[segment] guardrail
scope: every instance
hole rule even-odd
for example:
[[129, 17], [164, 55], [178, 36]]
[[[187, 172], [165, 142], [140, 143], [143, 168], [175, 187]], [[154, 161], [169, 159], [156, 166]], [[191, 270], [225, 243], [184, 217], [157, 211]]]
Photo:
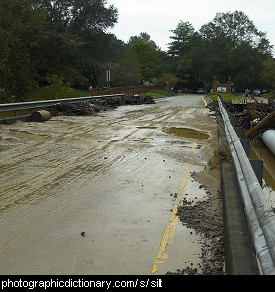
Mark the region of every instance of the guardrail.
[[231, 123], [228, 115], [224, 107], [220, 98], [218, 98], [219, 107], [224, 122], [225, 132], [232, 156], [241, 195], [251, 237], [257, 257], [259, 260], [261, 268], [263, 274], [268, 275], [275, 275], [275, 215], [273, 209], [269, 203], [265, 198], [262, 189], [254, 172], [240, 140], [235, 131]]
[[21, 110], [36, 109], [40, 108], [51, 107], [59, 103], [69, 102], [70, 103], [74, 103], [83, 101], [87, 101], [97, 99], [101, 99], [115, 97], [121, 97], [125, 95], [123, 94], [112, 94], [114, 95], [94, 96], [83, 97], [73, 98], [60, 99], [50, 100], [35, 101], [27, 102], [12, 103], [4, 104], [0, 104], [0, 112], [6, 112], [13, 111], [17, 112], [16, 115], [17, 117], [18, 112]]

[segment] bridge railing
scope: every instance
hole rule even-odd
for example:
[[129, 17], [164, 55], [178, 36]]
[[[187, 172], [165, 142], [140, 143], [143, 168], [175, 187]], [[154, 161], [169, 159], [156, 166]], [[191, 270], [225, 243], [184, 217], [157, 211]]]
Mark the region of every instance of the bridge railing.
[[17, 116], [19, 111], [21, 110], [36, 109], [42, 108], [51, 107], [57, 104], [66, 102], [73, 103], [85, 101], [88, 101], [96, 99], [104, 99], [114, 97], [121, 97], [125, 95], [123, 94], [113, 94], [111, 95], [96, 96], [92, 96], [73, 98], [60, 99], [50, 100], [34, 101], [28, 102], [10, 103], [4, 104], [0, 104], [0, 112], [6, 112], [15, 111]]
[[260, 263], [262, 272], [267, 275], [275, 274], [275, 215], [272, 207], [265, 198], [263, 191], [247, 156], [239, 138], [236, 133], [230, 121], [229, 116], [224, 107], [220, 98], [218, 98], [219, 105], [224, 124], [226, 136], [233, 160], [239, 187], [244, 207], [245, 214], [247, 219], [248, 225], [255, 251]]

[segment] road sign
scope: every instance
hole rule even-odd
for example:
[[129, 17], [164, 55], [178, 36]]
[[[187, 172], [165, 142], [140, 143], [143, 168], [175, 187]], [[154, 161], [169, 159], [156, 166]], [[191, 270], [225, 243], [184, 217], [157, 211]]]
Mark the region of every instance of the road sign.
[[247, 100], [245, 99], [232, 99], [232, 104], [247, 104]]

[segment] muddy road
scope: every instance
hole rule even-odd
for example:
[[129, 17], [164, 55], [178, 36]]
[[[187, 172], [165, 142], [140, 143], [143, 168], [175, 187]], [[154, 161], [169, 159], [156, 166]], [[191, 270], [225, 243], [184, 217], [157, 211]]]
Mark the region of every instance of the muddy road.
[[[201, 106], [150, 105], [124, 106], [89, 117], [55, 117], [44, 123], [24, 123], [19, 121], [13, 125], [0, 125], [0, 151], [1, 155], [0, 168], [0, 274], [123, 274], [164, 274], [168, 271], [175, 271], [189, 265], [199, 270], [201, 261], [203, 237], [181, 223], [177, 213], [178, 206], [182, 206], [187, 199], [192, 203], [209, 200], [209, 193], [216, 194], [220, 188], [219, 169], [208, 169], [214, 162], [215, 151], [218, 147], [217, 122], [202, 105], [201, 97], [197, 97], [196, 102], [200, 102]], [[217, 214], [221, 211], [221, 202], [218, 198], [213, 205], [213, 212]], [[196, 172], [197, 177], [192, 176]]]

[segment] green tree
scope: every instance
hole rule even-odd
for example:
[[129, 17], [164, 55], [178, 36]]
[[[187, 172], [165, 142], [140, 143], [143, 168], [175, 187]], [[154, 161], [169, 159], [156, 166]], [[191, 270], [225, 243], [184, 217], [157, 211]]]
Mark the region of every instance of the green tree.
[[274, 58], [271, 57], [263, 61], [263, 68], [264, 68], [262, 72], [261, 76], [272, 91], [273, 93], [273, 98], [275, 98], [275, 62]]
[[[39, 6], [47, 11], [47, 15], [48, 23], [42, 49], [45, 62], [40, 63], [41, 80], [41, 84], [47, 84], [46, 76], [55, 74], [62, 75], [65, 80], [70, 82], [74, 88], [83, 88], [97, 84], [101, 78], [99, 75], [101, 71], [100, 68], [100, 63], [108, 61], [114, 58], [114, 54], [109, 53], [115, 42], [117, 43], [117, 54], [119, 51], [119, 41], [112, 35], [106, 33], [107, 28], [111, 27], [116, 23], [118, 15], [117, 9], [112, 5], [106, 7], [107, 0], [55, 0], [51, 1], [45, 0], [37, 0]], [[45, 43], [47, 41], [49, 45]]]
[[41, 34], [42, 29], [45, 22], [45, 16], [44, 11], [38, 8], [34, 0], [1, 0], [0, 5], [0, 41], [1, 45], [0, 56], [0, 77], [1, 99], [3, 101], [7, 101], [11, 100], [11, 96], [14, 96], [16, 101], [19, 101], [21, 93], [32, 89], [37, 85], [36, 81], [37, 73], [35, 65], [35, 54], [38, 44], [37, 40]]
[[174, 34], [170, 37], [173, 41], [169, 44], [169, 48], [168, 53], [169, 54], [174, 57], [178, 58], [182, 58], [184, 54], [186, 54], [192, 47], [192, 41], [197, 34], [194, 28], [189, 22], [185, 22], [181, 21], [177, 26], [176, 30], [172, 30], [170, 31]]
[[190, 88], [191, 87], [210, 85], [215, 75], [221, 83], [227, 81], [229, 76], [242, 91], [242, 87], [252, 87], [264, 84], [260, 74], [263, 69], [262, 62], [270, 56], [272, 47], [266, 37], [265, 33], [259, 31], [247, 15], [240, 11], [235, 12], [217, 13], [214, 19], [200, 28], [197, 33], [189, 22], [180, 22], [176, 29], [172, 31], [174, 35], [171, 37], [173, 41], [170, 45], [168, 53], [178, 62], [178, 66], [175, 72], [181, 78], [183, 82], [188, 83]]
[[74, 34], [72, 35], [87, 33], [87, 31], [104, 31], [108, 28], [113, 26], [117, 22], [118, 12], [116, 8], [112, 5], [106, 8], [107, 0], [51, 0], [53, 1], [45, 0], [36, 0], [39, 6], [46, 9], [49, 21], [55, 30], [63, 32], [68, 30]]
[[161, 66], [157, 51], [153, 45], [149, 43], [139, 42], [138, 42], [131, 46], [129, 50], [129, 57], [134, 59], [138, 62], [141, 73], [142, 79], [148, 82], [151, 78], [160, 76], [161, 72]]
[[193, 80], [197, 78], [194, 74], [194, 70], [193, 61], [190, 55], [196, 47], [199, 36], [192, 25], [188, 22], [182, 21], [178, 24], [176, 29], [171, 31], [174, 34], [170, 37], [173, 41], [169, 45], [168, 55], [172, 57], [175, 61], [176, 67], [174, 72], [179, 79], [179, 80], [184, 87], [193, 87]]
[[272, 46], [271, 47], [265, 33], [259, 31], [247, 15], [240, 11], [234, 11], [236, 12], [217, 13], [214, 19], [209, 23], [202, 26], [200, 30], [200, 34], [204, 40], [205, 48], [208, 48], [206, 58], [210, 58], [214, 67], [212, 72], [212, 76], [217, 76], [220, 81], [225, 81], [230, 75], [241, 87], [252, 86], [253, 81], [255, 83], [259, 82], [259, 73], [262, 69], [261, 64], [263, 60], [270, 54]]
[[251, 47], [259, 49], [263, 53], [270, 53], [272, 47], [266, 37], [266, 33], [259, 31], [254, 24], [244, 12], [240, 11], [236, 11], [232, 13], [231, 12], [223, 13], [217, 13], [214, 19], [209, 23], [202, 26], [200, 30], [201, 35], [205, 38], [213, 40], [222, 40], [226, 39], [226, 44], [232, 48], [236, 48], [238, 46], [243, 43], [249, 44]]
[[131, 58], [127, 57], [115, 63], [108, 63], [108, 67], [111, 71], [111, 83], [113, 87], [128, 86], [134, 85], [132, 86], [138, 85], [140, 84], [141, 76], [141, 72], [138, 61], [134, 58]]
[[148, 43], [154, 46], [155, 49], [159, 49], [155, 42], [152, 40], [150, 35], [145, 32], [142, 32], [138, 35], [140, 36], [134, 36], [130, 37], [129, 42], [128, 40], [128, 44], [130, 47], [135, 44], [139, 42]]

